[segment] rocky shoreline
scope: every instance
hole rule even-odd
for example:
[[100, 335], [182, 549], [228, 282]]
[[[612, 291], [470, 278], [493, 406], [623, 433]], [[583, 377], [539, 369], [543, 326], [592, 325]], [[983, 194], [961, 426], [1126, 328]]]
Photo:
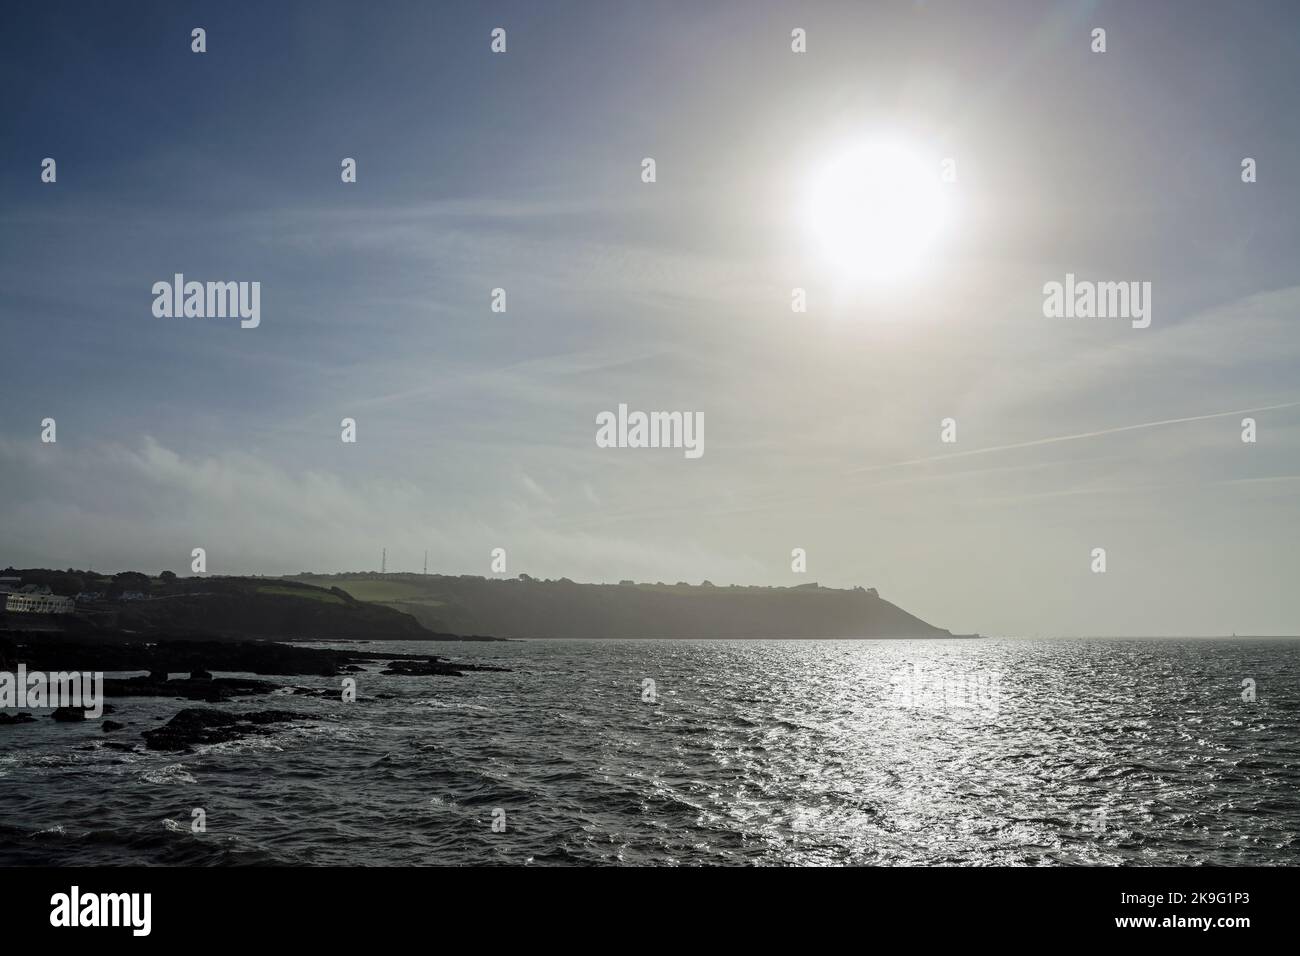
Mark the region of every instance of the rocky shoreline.
[[[144, 672], [134, 677], [104, 677], [101, 688], [103, 699], [151, 697], [217, 704], [281, 692], [299, 696], [340, 699], [342, 689], [312, 688], [241, 676], [214, 677], [213, 671], [266, 676], [344, 677], [382, 666], [381, 675], [413, 677], [440, 676], [460, 677], [469, 672], [508, 672], [510, 668], [454, 662], [436, 655], [407, 655], [354, 650], [324, 649], [271, 641], [143, 641], [119, 634], [115, 640], [87, 640], [40, 632], [0, 637], [0, 671], [10, 671], [22, 662], [28, 672], [61, 673]], [[310, 714], [278, 710], [235, 712], [187, 706], [162, 726], [141, 732], [146, 749], [189, 752], [195, 745], [218, 743], [272, 732], [276, 724], [317, 718]], [[92, 719], [79, 709], [60, 707], [49, 716], [58, 722], [75, 722]], [[38, 719], [29, 713], [0, 711], [0, 727], [30, 723]], [[100, 728], [106, 733], [126, 729], [120, 720], [104, 720]], [[136, 745], [114, 742], [104, 746], [133, 751]], [[103, 715], [115, 712], [113, 705], [103, 705]]]

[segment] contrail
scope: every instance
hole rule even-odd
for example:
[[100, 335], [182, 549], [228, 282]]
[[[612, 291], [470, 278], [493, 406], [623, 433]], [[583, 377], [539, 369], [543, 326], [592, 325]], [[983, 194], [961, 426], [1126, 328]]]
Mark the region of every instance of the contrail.
[[[1124, 432], [1158, 427], [1166, 425], [1193, 422], [1300, 406], [1300, 400], [1273, 405], [1134, 424], [1062, 436], [1043, 438], [1010, 444], [908, 460], [854, 469], [841, 474], [848, 476], [925, 463], [995, 453], [1004, 451], [1097, 437]], [[681, 508], [630, 508], [614, 515], [602, 515], [601, 521], [636, 517], [641, 518], [654, 514], [663, 515], [677, 513]], [[801, 494], [791, 495], [787, 493], [768, 494], [767, 501], [787, 502], [817, 498], [816, 494], [806, 492]], [[758, 503], [742, 507], [734, 507], [723, 512], [729, 514], [744, 514], [762, 510]]]
[[1030, 440], [1016, 443], [914, 459], [856, 469], [848, 474], [858, 474], [911, 465], [999, 452], [1097, 437], [1130, 431], [1153, 428], [1167, 425], [1200, 421], [1232, 416], [1300, 406], [1300, 400], [1273, 405], [1134, 424], [1087, 432]]

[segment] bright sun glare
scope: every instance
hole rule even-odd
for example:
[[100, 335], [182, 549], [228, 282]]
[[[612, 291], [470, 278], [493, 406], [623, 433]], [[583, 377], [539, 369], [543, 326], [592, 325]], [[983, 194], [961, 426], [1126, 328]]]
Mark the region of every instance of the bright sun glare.
[[877, 282], [901, 279], [913, 274], [921, 267], [948, 219], [946, 196], [938, 165], [897, 142], [863, 144], [846, 152], [815, 171], [810, 181], [805, 206], [806, 224], [822, 258], [843, 280]]

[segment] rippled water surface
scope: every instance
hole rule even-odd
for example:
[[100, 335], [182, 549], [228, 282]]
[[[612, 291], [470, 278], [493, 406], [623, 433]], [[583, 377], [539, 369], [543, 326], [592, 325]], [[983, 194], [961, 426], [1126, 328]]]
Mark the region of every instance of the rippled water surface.
[[[541, 642], [357, 645], [366, 650], [439, 654], [468, 662], [508, 665], [513, 672], [446, 677], [382, 676], [375, 665], [358, 676], [359, 703], [281, 696], [248, 699], [225, 709], [290, 708], [311, 718], [263, 737], [204, 748], [193, 754], [124, 753], [103, 747], [104, 739], [131, 741], [187, 704], [168, 699], [114, 700], [127, 730], [106, 736], [95, 723], [0, 726], [0, 863], [319, 864], [1297, 864], [1300, 853], [1300, 643], [1279, 641], [953, 641], [783, 642]], [[338, 687], [338, 679], [283, 678], [301, 686]], [[195, 807], [206, 812], [207, 833], [190, 831]], [[492, 831], [496, 809], [504, 810], [505, 832]]]

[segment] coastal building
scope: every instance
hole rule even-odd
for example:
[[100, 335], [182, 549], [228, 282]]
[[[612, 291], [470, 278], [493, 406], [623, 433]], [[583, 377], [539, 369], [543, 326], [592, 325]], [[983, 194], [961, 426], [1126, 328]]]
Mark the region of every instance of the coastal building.
[[72, 613], [75, 607], [75, 598], [58, 596], [48, 593], [48, 588], [45, 593], [9, 593], [5, 599], [5, 611], [14, 613], [63, 614]]
[[21, 578], [13, 576], [4, 576], [0, 578], [0, 594], [5, 594], [17, 592], [20, 588], [21, 584]]

